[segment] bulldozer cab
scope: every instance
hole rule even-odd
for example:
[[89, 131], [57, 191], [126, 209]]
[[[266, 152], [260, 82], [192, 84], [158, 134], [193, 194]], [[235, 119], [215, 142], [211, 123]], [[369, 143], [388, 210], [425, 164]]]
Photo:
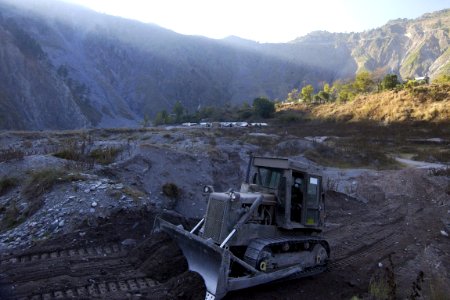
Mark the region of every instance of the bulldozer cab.
[[313, 173], [310, 167], [298, 163], [288, 159], [280, 158], [254, 157], [252, 164], [255, 169], [253, 180], [253, 184], [257, 186], [260, 191], [275, 194], [278, 203], [276, 220], [278, 226], [287, 229], [304, 228], [319, 229], [322, 225], [323, 198], [322, 185], [322, 177]]

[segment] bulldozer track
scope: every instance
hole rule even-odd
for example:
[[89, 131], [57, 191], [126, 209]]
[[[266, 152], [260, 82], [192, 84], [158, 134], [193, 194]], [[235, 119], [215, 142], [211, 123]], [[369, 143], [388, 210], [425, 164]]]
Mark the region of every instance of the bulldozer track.
[[[1, 277], [15, 286], [14, 290], [8, 291], [13, 294], [6, 299], [48, 300], [53, 299], [75, 299], [110, 298], [119, 294], [126, 298], [127, 293], [138, 293], [146, 289], [157, 287], [160, 283], [140, 272], [135, 268], [128, 258], [128, 251], [119, 244], [108, 244], [103, 246], [96, 245], [75, 248], [42, 250], [37, 252], [25, 252], [13, 255], [3, 256], [0, 262]], [[36, 282], [43, 282], [44, 290], [36, 290]]]
[[26, 296], [21, 296], [14, 298], [20, 300], [42, 300], [65, 299], [69, 299], [80, 298], [85, 299], [95, 297], [100, 297], [112, 294], [121, 293], [119, 292], [125, 293], [129, 292], [133, 293], [137, 293], [140, 291], [158, 286], [159, 282], [147, 277], [137, 277], [128, 279], [103, 281], [98, 283], [94, 283], [62, 289], [50, 291], [47, 291], [43, 293]]
[[398, 242], [401, 237], [401, 233], [391, 233], [389, 236], [372, 244], [369, 246], [364, 246], [359, 249], [348, 254], [347, 256], [340, 259], [331, 261], [328, 268], [329, 271], [342, 269], [349, 265], [355, 265], [362, 261], [369, 256], [373, 256], [373, 255], [378, 253], [387, 252], [388, 247]]
[[0, 266], [15, 264], [23, 264], [37, 261], [65, 258], [89, 257], [104, 256], [111, 256], [118, 255], [126, 253], [120, 244], [109, 244], [111, 245], [99, 246], [95, 246], [75, 248], [70, 249], [52, 250], [47, 251], [43, 252], [25, 253], [17, 255], [12, 255], [0, 258]]
[[24, 283], [44, 278], [54, 278], [67, 275], [74, 277], [90, 276], [96, 270], [100, 270], [105, 274], [111, 274], [109, 275], [120, 274], [123, 270], [132, 269], [132, 265], [125, 261], [116, 259], [111, 261], [99, 260], [93, 262], [89, 261], [81, 263], [72, 264], [69, 262], [62, 262], [59, 264], [48, 267], [39, 266], [39, 265], [21, 268], [19, 273], [14, 270], [5, 270], [5, 273], [9, 273], [9, 278], [16, 283]]

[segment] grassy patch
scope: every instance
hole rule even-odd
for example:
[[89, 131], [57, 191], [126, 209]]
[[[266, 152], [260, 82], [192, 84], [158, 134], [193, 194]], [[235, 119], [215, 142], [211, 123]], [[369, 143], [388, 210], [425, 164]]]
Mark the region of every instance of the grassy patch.
[[43, 170], [36, 171], [29, 174], [29, 177], [24, 186], [22, 192], [23, 196], [28, 200], [28, 206], [24, 213], [27, 217], [32, 215], [43, 206], [43, 202], [42, 196], [53, 188], [54, 185], [61, 183], [79, 180], [84, 178], [80, 175], [75, 173], [68, 173], [67, 170], [59, 169], [41, 169]]
[[81, 162], [90, 164], [97, 163], [107, 165], [113, 162], [116, 158], [119, 153], [123, 151], [123, 148], [113, 147], [98, 148], [88, 152], [87, 149], [87, 145], [84, 141], [80, 144], [73, 140], [69, 140], [66, 144], [66, 147], [60, 151], [53, 154], [53, 156], [64, 159], [69, 160]]
[[101, 163], [99, 164], [107, 165], [113, 163], [120, 152], [122, 152], [122, 148], [109, 147], [105, 147], [107, 148], [97, 148], [90, 152], [89, 157], [93, 159], [96, 163]]
[[82, 153], [73, 148], [71, 149], [64, 149], [58, 152], [53, 154], [53, 156], [63, 159], [70, 160], [78, 161], [82, 160]]
[[389, 265], [384, 268], [383, 272], [380, 272], [371, 278], [369, 285], [369, 290], [370, 299], [381, 300], [392, 300], [397, 299], [396, 294], [397, 286], [396, 279], [394, 271], [394, 267], [391, 255], [389, 255]]
[[36, 198], [39, 197], [50, 190], [56, 183], [65, 181], [63, 179], [66, 173], [61, 169], [45, 169], [37, 171], [31, 173], [29, 178], [25, 184], [22, 192], [24, 196], [28, 199]]
[[[72, 138], [66, 139], [62, 141], [64, 148], [61, 150], [53, 154], [53, 156], [63, 159], [77, 161], [86, 161], [86, 148], [88, 143], [91, 143], [90, 138], [85, 138], [83, 135], [78, 138]], [[81, 144], [77, 140], [82, 140]]]

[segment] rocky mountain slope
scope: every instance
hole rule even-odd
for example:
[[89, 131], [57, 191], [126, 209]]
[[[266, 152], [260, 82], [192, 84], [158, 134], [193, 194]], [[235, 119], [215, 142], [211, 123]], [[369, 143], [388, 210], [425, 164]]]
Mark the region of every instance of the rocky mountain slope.
[[449, 73], [449, 28], [450, 10], [427, 15], [415, 20], [395, 20], [380, 28], [368, 32], [347, 34], [316, 32], [286, 44], [261, 44], [236, 38], [214, 40], [196, 36], [184, 36], [160, 27], [96, 13], [73, 5], [47, 0], [35, 2], [25, 1], [0, 0], [0, 129], [66, 129], [70, 128], [136, 126], [145, 115], [153, 116], [162, 109], [171, 111], [175, 102], [180, 100], [191, 113], [200, 106], [234, 104], [251, 101], [256, 97], [283, 98], [293, 87], [351, 77], [360, 69], [376, 70], [380, 68], [386, 72], [399, 72], [403, 77], [416, 75]]
[[0, 1], [0, 32], [2, 36], [0, 47], [1, 83], [0, 128], [19, 129], [77, 128], [88, 126], [124, 126], [135, 125], [146, 114], [152, 116], [162, 109], [171, 110], [175, 101], [180, 101], [191, 111], [200, 106], [251, 101], [260, 94], [273, 98], [281, 96], [302, 79], [312, 82], [319, 80], [318, 72], [309, 67], [290, 63], [278, 58], [226, 45], [219, 41], [193, 36], [184, 36], [156, 26], [99, 14], [72, 5], [47, 1], [31, 3], [26, 7], [21, 6], [21, 1], [12, 2]]

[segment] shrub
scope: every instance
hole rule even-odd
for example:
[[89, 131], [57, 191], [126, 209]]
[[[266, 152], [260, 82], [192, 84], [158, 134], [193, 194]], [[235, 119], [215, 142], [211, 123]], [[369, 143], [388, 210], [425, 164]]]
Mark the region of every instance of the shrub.
[[77, 150], [72, 148], [73, 149], [65, 149], [56, 153], [53, 154], [53, 156], [63, 159], [70, 160], [78, 161], [82, 160], [82, 154], [78, 151]]
[[399, 83], [397, 75], [393, 74], [387, 74], [383, 79], [381, 83], [382, 88], [387, 90], [391, 90], [395, 88]]
[[3, 218], [1, 219], [0, 226], [0, 232], [6, 229], [10, 229], [14, 227], [23, 222], [24, 218], [21, 215], [17, 206], [17, 204], [14, 200], [13, 202], [8, 205], [10, 206], [4, 206], [0, 208], [0, 212], [3, 212]]
[[4, 195], [5, 193], [16, 186], [17, 186], [17, 180], [16, 178], [2, 177], [4, 178], [0, 179], [0, 196]]
[[180, 190], [176, 184], [172, 183], [165, 183], [162, 187], [163, 194], [168, 197], [171, 198], [178, 198], [179, 194], [180, 194]]
[[80, 161], [84, 160], [85, 156], [84, 149], [85, 151], [85, 142], [84, 142], [80, 145], [76, 140], [71, 138], [63, 141], [64, 147], [61, 151], [54, 153], [53, 156], [63, 159], [76, 161]]
[[107, 148], [98, 148], [90, 152], [89, 157], [93, 159], [94, 159], [94, 161], [101, 164], [106, 165], [113, 163], [116, 158], [118, 155], [122, 150], [121, 148], [109, 147], [105, 147]]
[[263, 97], [260, 97], [253, 100], [253, 108], [257, 116], [258, 116], [262, 118], [271, 118], [275, 111], [275, 106], [274, 102], [273, 102], [268, 99]]
[[369, 293], [373, 300], [374, 299], [381, 300], [388, 299], [389, 291], [388, 286], [384, 278], [375, 278], [377, 279], [372, 278], [369, 285]]
[[371, 278], [369, 285], [369, 294], [371, 297], [371, 299], [382, 300], [390, 300], [397, 299], [396, 293], [397, 285], [394, 271], [394, 267], [392, 259], [392, 255], [389, 255], [388, 260], [389, 264], [384, 270], [384, 272], [380, 273], [375, 276]]

